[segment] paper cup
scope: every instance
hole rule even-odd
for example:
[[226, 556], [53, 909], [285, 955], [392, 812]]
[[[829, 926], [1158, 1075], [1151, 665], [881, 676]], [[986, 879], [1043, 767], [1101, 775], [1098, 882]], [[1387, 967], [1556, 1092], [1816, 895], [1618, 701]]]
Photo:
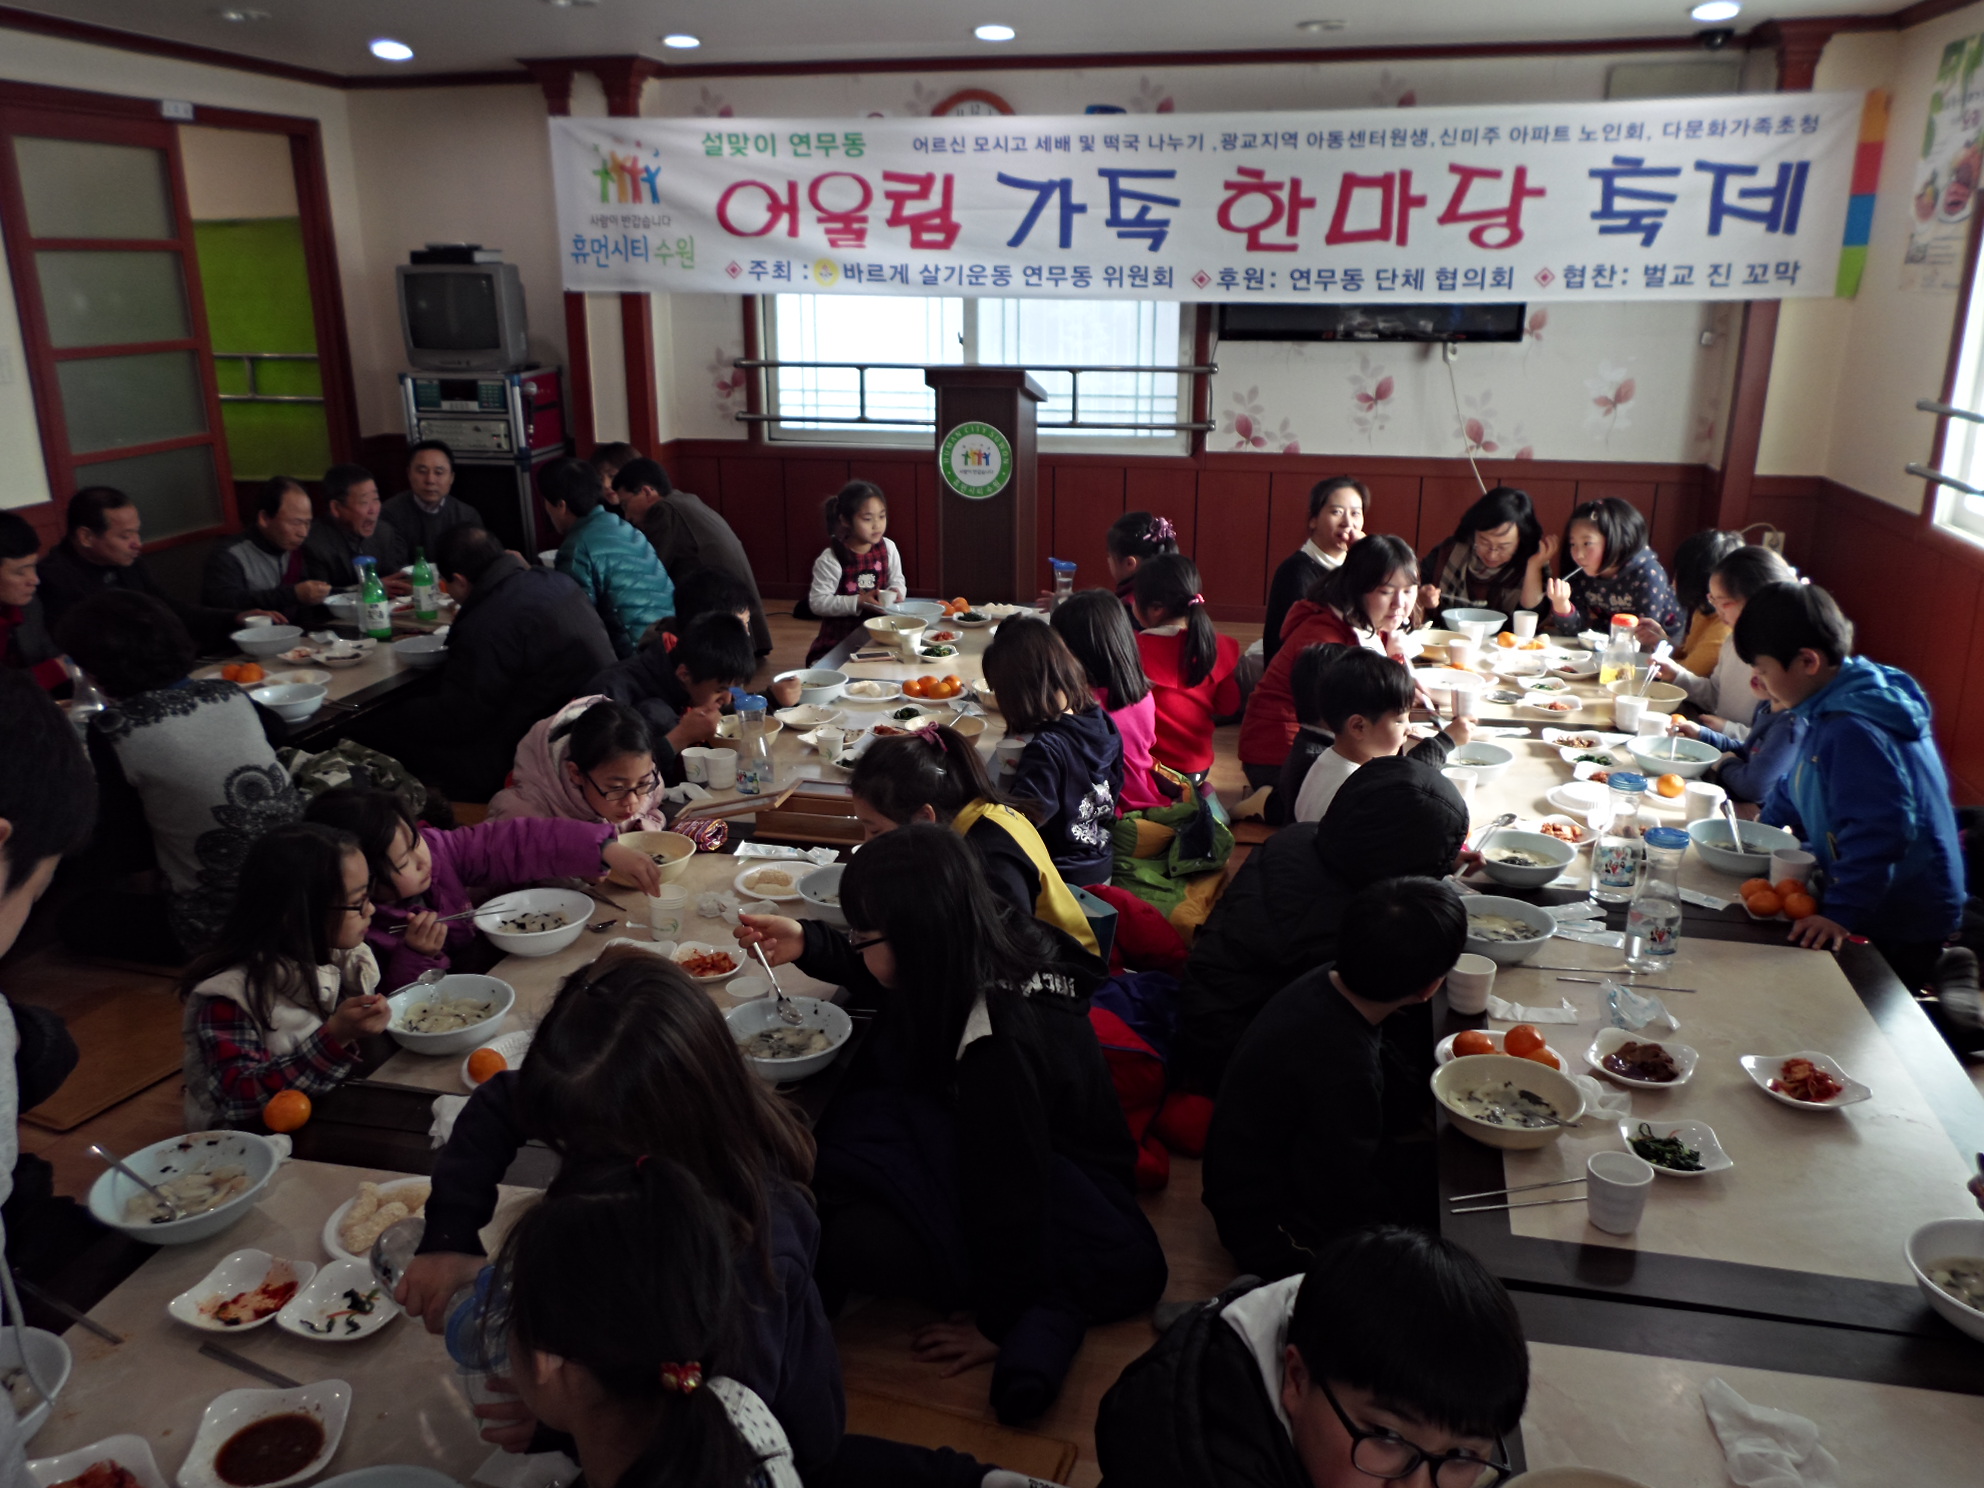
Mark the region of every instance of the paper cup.
[[1622, 694], [1614, 698], [1613, 709], [1615, 726], [1618, 731], [1637, 733], [1639, 724], [1647, 709], [1646, 698], [1632, 694]]
[[1789, 878], [1809, 886], [1816, 871], [1816, 859], [1814, 854], [1800, 849], [1777, 849], [1772, 852], [1772, 865], [1771, 878], [1774, 883]]
[[662, 884], [659, 894], [647, 897], [650, 928], [656, 939], [673, 939], [681, 935], [687, 908], [687, 891], [681, 884]]
[[1525, 642], [1534, 638], [1537, 630], [1539, 617], [1534, 610], [1519, 610], [1511, 616], [1510, 630], [1519, 642]]
[[738, 758], [736, 752], [730, 749], [709, 749], [707, 761], [707, 783], [712, 790], [730, 790], [736, 787], [738, 775]]
[[1644, 712], [1636, 723], [1636, 736], [1643, 738], [1665, 738], [1670, 728], [1672, 715], [1664, 712]]
[[815, 732], [815, 746], [821, 758], [830, 763], [838, 760], [845, 742], [845, 732], [840, 726], [822, 725]]
[[1464, 802], [1470, 802], [1479, 777], [1474, 769], [1462, 767], [1444, 767], [1442, 771], [1443, 776], [1452, 784]]
[[1488, 999], [1495, 979], [1496, 963], [1488, 957], [1475, 954], [1463, 954], [1447, 975], [1445, 984], [1449, 1009], [1460, 1016], [1475, 1016], [1486, 1012]]
[[1595, 1227], [1608, 1233], [1621, 1235], [1633, 1233], [1640, 1222], [1654, 1177], [1653, 1166], [1633, 1153], [1608, 1151], [1595, 1154], [1587, 1162], [1587, 1217]]
[[1029, 741], [1016, 738], [1003, 738], [996, 747], [995, 757], [1000, 773], [1010, 773], [1016, 769], [1020, 756]]
[[1719, 814], [1726, 792], [1723, 787], [1708, 781], [1695, 780], [1686, 782], [1683, 793], [1685, 818], [1689, 822], [1711, 818]]
[[686, 780], [698, 784], [706, 784], [708, 780], [708, 762], [711, 751], [701, 746], [693, 746], [680, 751]]
[[271, 626], [273, 622], [268, 616], [257, 615], [246, 617], [243, 622], [243, 628], [252, 629], [257, 629]]
[[1478, 642], [1471, 636], [1453, 638], [1448, 643], [1449, 664], [1454, 667], [1464, 669], [1471, 666], [1476, 657]]

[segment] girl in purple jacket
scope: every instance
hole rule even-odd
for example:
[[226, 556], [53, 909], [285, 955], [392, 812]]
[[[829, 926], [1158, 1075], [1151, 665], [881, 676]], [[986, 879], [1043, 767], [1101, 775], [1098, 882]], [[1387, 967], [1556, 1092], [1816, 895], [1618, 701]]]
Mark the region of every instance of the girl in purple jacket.
[[348, 831], [358, 838], [372, 874], [375, 911], [367, 939], [383, 969], [382, 986], [395, 989], [408, 985], [429, 969], [445, 969], [477, 940], [471, 919], [441, 923], [445, 917], [467, 911], [489, 895], [550, 878], [596, 879], [616, 869], [648, 895], [659, 891], [659, 872], [651, 857], [619, 843], [612, 823], [543, 818], [513, 818], [444, 831], [420, 823], [399, 795], [386, 790], [343, 788], [321, 794], [306, 811], [306, 819]]

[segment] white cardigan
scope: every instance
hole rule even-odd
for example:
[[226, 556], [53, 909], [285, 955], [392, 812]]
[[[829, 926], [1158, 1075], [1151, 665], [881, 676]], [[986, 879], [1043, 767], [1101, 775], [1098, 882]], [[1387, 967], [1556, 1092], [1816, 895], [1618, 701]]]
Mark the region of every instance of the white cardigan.
[[1724, 731], [1737, 740], [1748, 736], [1751, 718], [1758, 700], [1750, 685], [1753, 668], [1737, 654], [1732, 635], [1722, 642], [1715, 667], [1704, 677], [1682, 668], [1673, 681], [1687, 693], [1688, 699], [1707, 713], [1722, 719], [1728, 726]]
[[[814, 614], [823, 618], [833, 616], [854, 616], [860, 614], [861, 595], [842, 595], [839, 591], [843, 576], [842, 564], [830, 545], [819, 554], [813, 567], [807, 602]], [[888, 559], [886, 590], [894, 599], [886, 597], [882, 587], [872, 596], [877, 603], [887, 604], [906, 598], [906, 585], [898, 549], [891, 539], [885, 537], [881, 540]]]

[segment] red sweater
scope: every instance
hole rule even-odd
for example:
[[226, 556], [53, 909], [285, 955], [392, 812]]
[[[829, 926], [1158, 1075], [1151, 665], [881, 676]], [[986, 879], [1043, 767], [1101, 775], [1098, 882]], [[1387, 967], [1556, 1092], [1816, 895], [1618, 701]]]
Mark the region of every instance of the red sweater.
[[1181, 773], [1197, 773], [1209, 769], [1214, 759], [1213, 730], [1215, 717], [1233, 713], [1240, 706], [1241, 694], [1235, 674], [1240, 654], [1238, 643], [1224, 635], [1218, 636], [1213, 671], [1189, 688], [1181, 680], [1184, 633], [1164, 635], [1142, 630], [1137, 637], [1143, 665], [1156, 701], [1157, 719], [1153, 758]]
[[1284, 622], [1280, 646], [1249, 698], [1238, 745], [1241, 763], [1275, 767], [1283, 763], [1300, 727], [1290, 683], [1295, 662], [1307, 646], [1332, 642], [1355, 647], [1361, 638], [1334, 608], [1303, 600], [1292, 606]]

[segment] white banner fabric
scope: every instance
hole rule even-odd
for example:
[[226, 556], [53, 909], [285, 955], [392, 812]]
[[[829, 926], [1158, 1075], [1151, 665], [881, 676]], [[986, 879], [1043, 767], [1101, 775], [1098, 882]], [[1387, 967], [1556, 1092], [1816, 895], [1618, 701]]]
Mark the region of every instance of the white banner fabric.
[[1327, 112], [806, 120], [555, 118], [549, 122], [567, 291], [780, 292], [1256, 301], [1429, 302], [1606, 299], [1761, 299], [1834, 294], [1863, 96], [1836, 93]]

